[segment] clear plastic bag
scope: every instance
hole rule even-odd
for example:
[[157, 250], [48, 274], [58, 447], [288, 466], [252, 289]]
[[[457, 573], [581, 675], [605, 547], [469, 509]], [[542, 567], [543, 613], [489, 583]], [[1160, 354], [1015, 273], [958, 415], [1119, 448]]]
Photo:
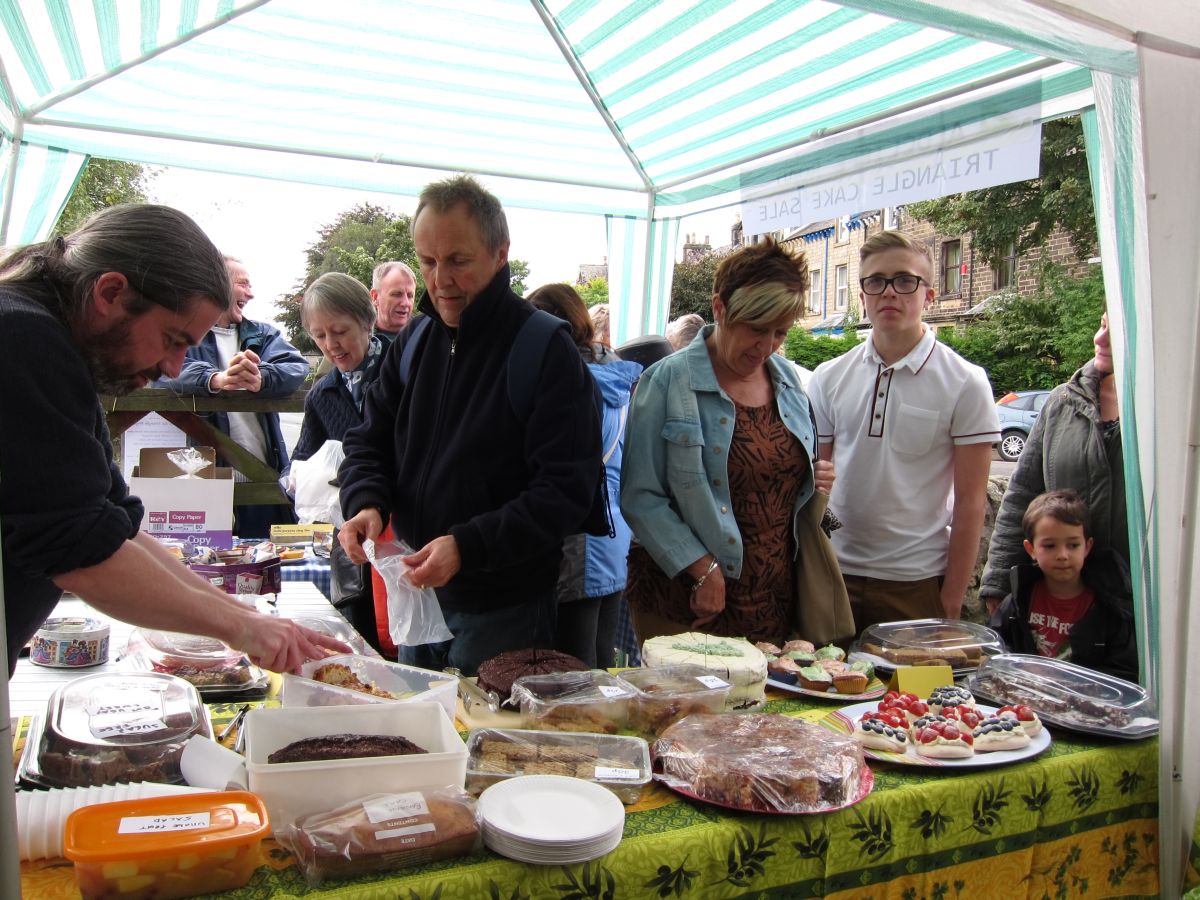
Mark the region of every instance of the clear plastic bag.
[[213, 463], [207, 459], [195, 448], [188, 447], [168, 452], [166, 457], [184, 473], [174, 478], [197, 478], [201, 477], [198, 473]]
[[415, 646], [446, 641], [454, 637], [446, 625], [434, 588], [417, 588], [405, 576], [410, 569], [403, 561], [403, 557], [415, 552], [403, 542], [393, 540], [380, 543], [368, 541], [363, 544], [366, 554], [387, 585], [389, 633], [396, 646]]
[[328, 440], [307, 460], [297, 460], [292, 463], [288, 478], [290, 483], [294, 483], [295, 511], [300, 523], [325, 522], [335, 523], [340, 511], [339, 490], [335, 483], [344, 454], [341, 441]]

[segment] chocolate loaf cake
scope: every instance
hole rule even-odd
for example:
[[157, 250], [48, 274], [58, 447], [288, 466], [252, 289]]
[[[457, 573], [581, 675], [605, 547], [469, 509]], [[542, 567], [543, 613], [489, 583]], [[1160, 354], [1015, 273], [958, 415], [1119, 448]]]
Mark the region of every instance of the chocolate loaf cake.
[[268, 764], [402, 755], [423, 754], [428, 752], [402, 736], [380, 735], [338, 734], [308, 738], [293, 742], [268, 755]]
[[529, 648], [504, 652], [481, 663], [478, 670], [478, 684], [482, 689], [494, 691], [503, 701], [511, 694], [513, 683], [517, 678], [528, 675], [550, 674], [574, 671], [587, 671], [589, 666], [576, 657], [555, 650]]

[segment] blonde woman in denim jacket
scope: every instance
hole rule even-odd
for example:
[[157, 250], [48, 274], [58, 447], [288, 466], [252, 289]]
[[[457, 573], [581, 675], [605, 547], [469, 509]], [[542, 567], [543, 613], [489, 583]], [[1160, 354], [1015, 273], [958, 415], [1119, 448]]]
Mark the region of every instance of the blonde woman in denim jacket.
[[800, 313], [808, 279], [804, 260], [769, 240], [731, 254], [719, 267], [714, 280], [713, 325], [705, 326], [688, 347], [651, 366], [639, 381], [628, 421], [620, 506], [637, 542], [630, 552], [628, 597], [638, 639], [693, 630], [770, 642], [782, 641], [793, 629], [793, 565], [797, 513], [816, 491], [828, 493], [834, 478], [832, 463], [816, 462], [815, 431], [808, 401], [793, 364], [775, 354]]

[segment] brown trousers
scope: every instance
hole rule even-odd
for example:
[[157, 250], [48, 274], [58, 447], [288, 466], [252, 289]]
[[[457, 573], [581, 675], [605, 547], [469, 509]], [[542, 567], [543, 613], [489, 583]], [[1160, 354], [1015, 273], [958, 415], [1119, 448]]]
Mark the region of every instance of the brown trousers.
[[946, 614], [939, 595], [943, 580], [940, 576], [909, 582], [887, 580], [847, 574], [843, 576], [849, 597], [856, 627], [860, 634], [864, 628], [878, 623], [927, 618], [944, 618]]

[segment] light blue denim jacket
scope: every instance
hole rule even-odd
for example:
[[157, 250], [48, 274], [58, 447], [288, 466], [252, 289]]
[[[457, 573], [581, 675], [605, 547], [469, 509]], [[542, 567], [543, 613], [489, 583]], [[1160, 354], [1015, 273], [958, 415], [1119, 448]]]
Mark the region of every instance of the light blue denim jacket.
[[[664, 572], [673, 577], [707, 552], [715, 555], [727, 580], [740, 578], [743, 559], [742, 538], [732, 510], [728, 483], [727, 458], [733, 437], [736, 414], [732, 400], [718, 385], [705, 341], [715, 326], [705, 326], [688, 347], [652, 365], [642, 376], [636, 388], [628, 423], [621, 479], [621, 508], [637, 539]], [[815, 436], [807, 398], [793, 364], [775, 354], [766, 362], [773, 384], [776, 405], [785, 427], [801, 441], [811, 465], [794, 502], [793, 533], [798, 512], [813, 494], [814, 486], [811, 463], [815, 455]]]

